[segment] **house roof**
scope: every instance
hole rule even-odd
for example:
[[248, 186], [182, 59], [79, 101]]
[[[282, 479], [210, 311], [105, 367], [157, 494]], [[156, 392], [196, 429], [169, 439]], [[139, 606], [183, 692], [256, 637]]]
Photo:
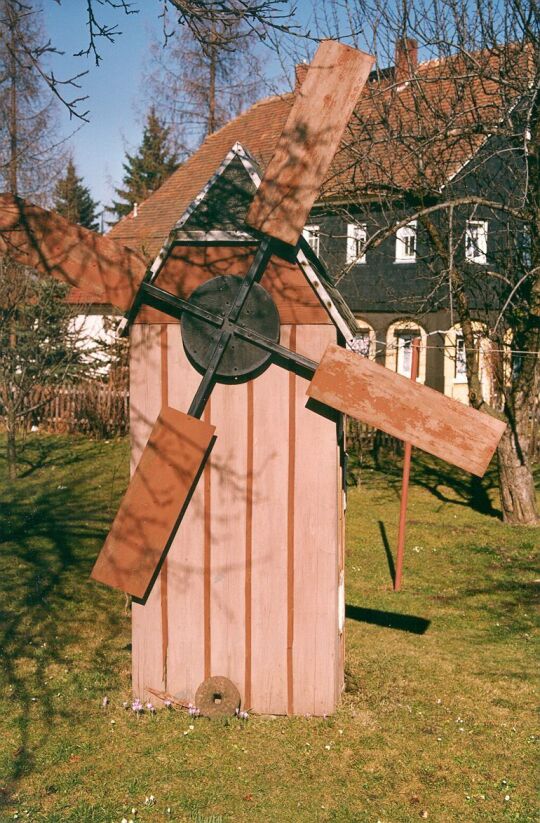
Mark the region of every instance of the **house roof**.
[[[472, 71], [472, 62], [460, 56], [420, 63], [408, 77], [394, 69], [373, 72], [361, 95], [345, 136], [321, 192], [321, 201], [350, 198], [382, 189], [401, 190], [416, 186], [437, 191], [452, 178], [475, 153], [499, 122], [504, 103], [502, 85], [507, 90], [512, 84], [501, 84], [501, 77], [509, 78], [517, 49], [509, 48], [498, 51], [480, 52], [472, 56], [479, 70]], [[301, 84], [302, 66], [295, 92], [262, 100], [207, 138], [200, 147], [161, 187], [138, 206], [137, 215], [123, 218], [110, 232], [111, 237], [143, 252], [149, 259], [154, 257], [177, 220], [212, 176], [232, 146], [240, 142], [262, 168], [268, 163]], [[529, 56], [524, 52], [518, 61], [519, 72]]]

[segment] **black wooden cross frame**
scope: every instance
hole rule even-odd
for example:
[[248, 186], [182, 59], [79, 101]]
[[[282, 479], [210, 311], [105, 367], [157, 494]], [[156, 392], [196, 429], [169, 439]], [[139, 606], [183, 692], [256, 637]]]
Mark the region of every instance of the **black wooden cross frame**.
[[[241, 283], [230, 307], [218, 315], [193, 302], [191, 298], [186, 300], [170, 293], [147, 281], [142, 283], [129, 320], [131, 321], [143, 303], [179, 319], [185, 313], [221, 330], [213, 346], [207, 354], [203, 377], [189, 408], [188, 414], [193, 417], [200, 418], [213, 388], [219, 377], [216, 373], [227, 348], [235, 337], [255, 346], [282, 361], [287, 367], [298, 371], [310, 380], [318, 366], [316, 362], [283, 346], [254, 329], [239, 324], [238, 319], [255, 285], [259, 283], [274, 252], [277, 244], [272, 238], [265, 237], [261, 242], [249, 269]], [[272, 299], [266, 294], [268, 300]]]

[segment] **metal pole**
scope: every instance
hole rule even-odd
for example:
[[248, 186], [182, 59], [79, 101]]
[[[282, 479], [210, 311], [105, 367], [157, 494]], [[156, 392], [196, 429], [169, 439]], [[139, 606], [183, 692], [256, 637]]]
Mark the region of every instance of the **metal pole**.
[[[401, 584], [405, 539], [406, 527], [406, 520], [408, 493], [412, 447], [410, 442], [405, 443], [400, 511], [396, 565], [394, 585], [394, 591], [399, 591]], [[412, 343], [412, 353], [411, 372], [410, 379], [416, 381], [418, 374], [420, 346], [420, 340], [417, 336]]]

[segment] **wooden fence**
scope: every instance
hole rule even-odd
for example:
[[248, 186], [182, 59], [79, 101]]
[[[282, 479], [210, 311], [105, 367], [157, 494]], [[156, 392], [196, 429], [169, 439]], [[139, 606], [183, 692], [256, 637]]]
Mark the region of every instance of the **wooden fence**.
[[47, 400], [44, 391], [38, 388], [29, 405], [37, 407], [27, 419], [27, 429], [35, 427], [41, 430], [58, 433], [82, 433], [102, 437], [107, 437], [126, 434], [129, 429], [129, 388], [98, 381], [89, 381], [83, 384], [56, 389]]
[[[83, 433], [101, 437], [108, 437], [127, 434], [129, 430], [129, 390], [126, 379], [120, 384], [92, 381], [76, 386], [68, 386], [56, 389], [49, 399], [44, 400], [43, 390], [37, 389], [29, 404], [38, 406], [27, 420], [27, 428], [37, 427], [41, 430], [58, 433]], [[353, 459], [360, 462], [369, 454], [376, 458], [379, 453], [389, 453], [396, 456], [402, 455], [403, 445], [401, 441], [372, 427], [353, 420], [348, 420], [347, 449]], [[539, 403], [532, 434], [532, 452], [534, 462], [540, 462], [540, 407]]]

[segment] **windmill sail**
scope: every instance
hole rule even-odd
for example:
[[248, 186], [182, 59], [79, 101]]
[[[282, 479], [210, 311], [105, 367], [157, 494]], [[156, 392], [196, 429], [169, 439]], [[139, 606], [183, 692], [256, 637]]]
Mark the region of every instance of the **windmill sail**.
[[162, 558], [179, 524], [214, 443], [214, 427], [206, 423], [171, 408], [163, 408], [159, 416], [120, 506], [106, 541], [93, 568], [91, 578], [141, 599], [145, 596], [158, 570]]
[[327, 349], [308, 388], [310, 397], [361, 421], [384, 431], [450, 463], [479, 476], [484, 474], [505, 428], [503, 422], [464, 405], [428, 387], [419, 384], [357, 354], [332, 345]]

